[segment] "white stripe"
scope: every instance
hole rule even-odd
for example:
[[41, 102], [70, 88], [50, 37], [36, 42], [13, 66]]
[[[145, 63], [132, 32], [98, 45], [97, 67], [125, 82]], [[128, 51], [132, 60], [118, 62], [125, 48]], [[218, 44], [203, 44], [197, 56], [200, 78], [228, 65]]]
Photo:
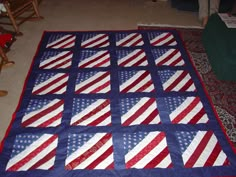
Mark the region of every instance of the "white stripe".
[[194, 83], [192, 83], [186, 91], [195, 91], [196, 89]]
[[[77, 121], [78, 120], [85, 115], [86, 115], [91, 112], [95, 108], [99, 106], [107, 100], [104, 99], [100, 99], [96, 101], [83, 110], [78, 114], [72, 117], [71, 121], [71, 125]], [[109, 106], [111, 105], [109, 104], [108, 104]]]
[[135, 104], [128, 112], [123, 115], [122, 115], [121, 119], [122, 117], [122, 123], [124, 123], [128, 118], [129, 120], [129, 117], [133, 115], [134, 113], [135, 115], [135, 111], [136, 113], [138, 109], [139, 110], [141, 106], [142, 106], [151, 98], [145, 97], [141, 99], [140, 99], [137, 104]]
[[[58, 59], [59, 58], [63, 56], [68, 54], [69, 53], [71, 52], [69, 51], [65, 51], [67, 52], [62, 52], [54, 56], [50, 57], [49, 58], [45, 60], [40, 63], [40, 67], [44, 67], [43, 66], [48, 64], [49, 63], [53, 61], [57, 61]], [[72, 58], [73, 54], [71, 54], [65, 57], [63, 57], [63, 59], [67, 59]]]
[[163, 150], [167, 147], [166, 140], [164, 137], [161, 142], [157, 145], [148, 153], [141, 159], [135, 164], [131, 167], [138, 168], [143, 168], [151, 161]]
[[61, 123], [61, 119], [57, 119], [57, 120], [48, 125], [47, 127], [55, 127], [60, 125]]
[[42, 159], [57, 146], [58, 140], [59, 139], [55, 139], [54, 141], [39, 153], [38, 154], [34, 154], [36, 155], [29, 161], [20, 168], [19, 169], [18, 171], [25, 171], [27, 170], [35, 164], [40, 160]]
[[154, 43], [158, 40], [162, 38], [168, 34], [169, 33], [161, 33], [161, 34], [155, 37], [151, 40], [149, 41], [152, 43]]
[[52, 157], [52, 158], [37, 168], [38, 169], [47, 170], [54, 166], [55, 158], [55, 156]]
[[[172, 38], [173, 40], [173, 35], [171, 35], [165, 39], [161, 41], [157, 44], [156, 45], [160, 46], [165, 44], [171, 40]], [[169, 43], [169, 45], [170, 45], [170, 44]]]
[[[109, 52], [108, 54], [107, 51], [100, 51], [96, 53], [96, 54], [89, 57], [85, 59], [79, 63], [79, 66], [81, 66], [97, 58], [100, 58], [98, 60], [92, 63], [93, 65], [96, 65], [94, 64], [93, 63], [97, 63], [96, 64], [106, 59], [110, 57], [110, 56]], [[98, 57], [101, 57], [101, 55], [105, 54], [106, 52], [107, 54], [101, 58]], [[91, 64], [85, 67], [92, 67], [90, 66]]]
[[[95, 89], [101, 86], [108, 81], [110, 81], [110, 77], [108, 74], [107, 76], [95, 84], [83, 90], [81, 93], [89, 93]], [[101, 90], [99, 91], [97, 92], [99, 93], [103, 93], [105, 92]], [[108, 86], [109, 88], [111, 87], [109, 86]]]
[[[74, 43], [71, 44], [69, 44], [71, 42], [75, 40], [76, 37], [75, 36], [72, 37], [62, 43], [61, 43], [53, 47], [53, 48], [57, 49], [63, 46], [66, 45], [64, 48], [69, 48], [69, 47], [72, 47], [74, 45]], [[67, 44], [67, 45], [66, 44]], [[69, 45], [68, 44], [69, 44]]]
[[113, 153], [111, 153], [108, 157], [98, 164], [94, 169], [106, 169], [110, 164], [114, 162], [114, 160]]
[[[140, 34], [139, 36], [138, 36], [130, 41], [131, 42], [126, 43], [124, 46], [128, 47], [131, 46], [140, 39], [142, 38]], [[136, 46], [143, 45], [143, 41], [140, 41], [140, 42], [136, 44]]]
[[[94, 161], [98, 158], [108, 149], [112, 146], [112, 140], [111, 138], [104, 144], [102, 144], [102, 147], [96, 147], [96, 149], [93, 149], [93, 153], [87, 158], [86, 159], [86, 160], [82, 162], [77, 166], [76, 165], [75, 169], [84, 169]], [[94, 152], [95, 151], [97, 152]]]
[[157, 168], [166, 168], [172, 163], [171, 158], [169, 153], [156, 167]]
[[174, 73], [163, 85], [164, 90], [170, 86], [176, 79], [177, 78], [184, 72], [182, 71], [178, 71]]
[[119, 65], [127, 60], [128, 60], [138, 53], [139, 51], [140, 53], [141, 49], [137, 49], [133, 51], [127, 55], [122, 58], [118, 60], [118, 65]]
[[132, 83], [136, 80], [143, 74], [146, 72], [144, 71], [140, 71], [138, 72], [130, 78], [123, 83], [120, 87], [120, 89], [121, 91], [125, 89], [126, 87], [130, 85], [130, 83]]
[[[128, 90], [128, 92], [135, 92], [149, 82], [150, 82], [151, 78], [149, 74], [145, 77], [145, 78], [140, 81], [133, 87]], [[143, 90], [144, 91], [142, 92], [147, 91], [145, 92], [153, 90], [154, 88], [152, 83], [151, 85]], [[131, 82], [130, 84], [132, 84]]]
[[63, 107], [65, 106], [62, 105], [56, 109], [45, 115], [41, 116], [41, 118], [40, 118], [29, 125], [26, 127], [37, 127], [41, 124], [51, 119], [56, 115], [59, 113], [61, 113], [63, 111]]
[[117, 42], [117, 46], [121, 45], [122, 43], [128, 40], [137, 34], [138, 33], [133, 33], [131, 34], [130, 34], [126, 36], [119, 41]]
[[104, 34], [99, 34], [97, 35], [92, 37], [84, 41], [83, 41], [81, 45], [83, 46], [91, 42], [92, 41], [97, 39], [101, 37], [102, 36], [104, 36]]
[[[110, 111], [110, 105], [108, 105], [101, 110], [92, 116], [84, 120], [80, 123], [77, 125], [87, 125], [99, 118], [100, 116], [109, 111]], [[87, 114], [79, 114], [82, 116], [77, 120], [79, 120], [85, 115]]]
[[[39, 95], [43, 95], [48, 93], [54, 89], [67, 82], [68, 78], [68, 76], [62, 79], [58, 82], [50, 86], [44, 90], [37, 94]], [[64, 93], [66, 89], [65, 90], [66, 86], [62, 88], [55, 93], [59, 94]], [[49, 83], [49, 81], [46, 81], [46, 83]], [[36, 87], [37, 89], [37, 86]]]
[[128, 162], [130, 160], [140, 152], [143, 148], [143, 147], [147, 147], [145, 146], [150, 143], [160, 132], [156, 132], [158, 131], [154, 132], [151, 132], [140, 142], [131, 150], [125, 155], [125, 161]]
[[[60, 64], [64, 64], [60, 66], [60, 68], [64, 68], [62, 67], [66, 68], [66, 66], [64, 66], [69, 64], [67, 63], [71, 64], [71, 63], [70, 59], [71, 61], [71, 56], [69, 56], [67, 57], [59, 60], [55, 60], [54, 62], [47, 66], [41, 66], [39, 67], [44, 67], [44, 69], [50, 69]], [[69, 60], [70, 62], [68, 62]]]
[[188, 97], [183, 101], [185, 102], [181, 103], [182, 104], [178, 106], [170, 115], [171, 121], [173, 121], [181, 112], [182, 114], [183, 109], [184, 110], [194, 101], [195, 97]]
[[99, 139], [101, 139], [107, 134], [105, 133], [96, 133], [92, 138], [88, 140], [85, 144], [78, 149], [69, 156], [66, 158], [66, 162], [65, 164], [67, 165], [73, 161], [78, 157], [85, 153], [87, 151], [93, 146], [101, 140]]
[[206, 131], [198, 131], [196, 135], [190, 144], [187, 148], [182, 155], [183, 161], [185, 165], [186, 163], [192, 155], [196, 149], [206, 133]]
[[97, 73], [89, 78], [90, 79], [85, 80], [82, 82], [76, 85], [75, 89], [76, 91], [81, 88], [90, 83], [91, 82], [92, 82], [98, 78], [106, 73], [107, 72], [99, 72]]
[[[142, 114], [131, 123], [131, 125], [136, 125], [142, 123], [149, 115], [151, 113], [155, 110], [157, 109], [156, 104], [157, 103], [154, 103], [150, 105]], [[152, 124], [158, 124], [160, 121], [158, 114], [156, 117], [153, 117]], [[151, 123], [152, 122], [148, 123], [151, 124]]]
[[32, 152], [44, 143], [50, 138], [54, 135], [48, 134], [43, 134], [42, 136], [31, 144], [24, 150], [9, 160], [8, 164], [7, 165], [6, 169], [10, 169], [9, 168], [23, 159]]
[[111, 116], [108, 116], [108, 117], [98, 124], [97, 126], [109, 126], [107, 125], [111, 124]]
[[[198, 114], [203, 107], [201, 102], [199, 102], [184, 118], [185, 119], [183, 119], [178, 123], [184, 123], [182, 124], [186, 123], [190, 123], [189, 122], [196, 114]], [[206, 114], [205, 114], [199, 119], [198, 123], [206, 123], [208, 120]]]
[[49, 83], [52, 82], [58, 78], [63, 76], [66, 74], [62, 73], [61, 73], [54, 75], [54, 76], [47, 80], [39, 84], [34, 87], [33, 92], [34, 92], [39, 89], [43, 87]]
[[53, 100], [49, 103], [38, 110], [34, 111], [31, 112], [27, 114], [23, 117], [22, 122], [24, 122], [34, 116], [47, 109], [50, 107], [54, 106], [56, 104], [62, 100], [56, 99]]
[[170, 65], [171, 64], [180, 57], [181, 57], [181, 55], [179, 51], [178, 53], [173, 56], [172, 57], [172, 58], [165, 62], [164, 65]]
[[169, 49], [169, 50], [160, 56], [156, 59], [156, 64], [157, 64], [164, 60], [165, 59], [176, 50], [174, 49]]
[[[101, 39], [95, 42], [94, 42], [85, 48], [90, 48], [100, 44], [109, 39], [108, 38], [106, 35], [105, 37], [104, 37]], [[104, 44], [100, 47], [104, 47], [108, 45], [108, 41], [107, 43]]]
[[221, 151], [218, 156], [213, 165], [214, 166], [222, 166], [227, 158], [226, 154], [221, 150]]
[[102, 62], [107, 61], [99, 66], [99, 67], [103, 67], [111, 65], [110, 64], [110, 60], [106, 61], [106, 60], [110, 58], [109, 54], [107, 54], [107, 55], [92, 63], [86, 66], [86, 68], [91, 68]]
[[[142, 52], [142, 53], [131, 61], [130, 61], [123, 66], [130, 66], [134, 65], [134, 64], [142, 59], [146, 56], [144, 52]], [[119, 66], [121, 64], [122, 64], [123, 61], [118, 61]], [[146, 60], [142, 63], [146, 63], [144, 64], [147, 65], [147, 61]], [[139, 65], [141, 65], [140, 63]]]
[[203, 165], [204, 165], [211, 154], [213, 150], [217, 143], [217, 140], [215, 136], [214, 137], [214, 133], [210, 138], [205, 147], [202, 151], [197, 160], [193, 166], [194, 167], [203, 167]]
[[48, 44], [47, 47], [49, 47], [63, 40], [68, 37], [73, 36], [69, 34], [67, 35], [66, 35]]

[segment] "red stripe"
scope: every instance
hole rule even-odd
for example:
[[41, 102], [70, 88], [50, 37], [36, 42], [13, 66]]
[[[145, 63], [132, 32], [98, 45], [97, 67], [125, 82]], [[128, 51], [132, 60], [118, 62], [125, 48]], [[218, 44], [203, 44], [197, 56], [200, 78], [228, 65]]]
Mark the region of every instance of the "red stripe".
[[190, 87], [193, 85], [193, 81], [190, 79], [189, 78], [188, 82], [184, 83], [186, 84], [182, 86], [183, 87], [178, 90], [180, 91], [187, 91], [189, 88]]
[[114, 162], [112, 162], [112, 163], [108, 165], [105, 169], [114, 169]]
[[58, 43], [56, 43], [52, 45], [48, 44], [50, 45], [47, 47], [53, 48], [58, 45], [59, 45], [64, 42], [68, 40], [73, 37], [75, 37], [71, 35], [62, 40], [57, 42]]
[[[159, 113], [157, 109], [153, 110], [141, 124], [146, 124], [146, 125], [150, 123], [152, 121], [157, 117]], [[155, 124], [158, 124], [160, 122], [155, 122]]]
[[[137, 32], [134, 36], [130, 37], [122, 43], [118, 45], [121, 46], [125, 46], [134, 39], [140, 35], [138, 34]], [[128, 45], [131, 46], [133, 45]], [[126, 37], [127, 37], [127, 36], [126, 35]], [[125, 38], [125, 37], [124, 36], [124, 38]]]
[[105, 88], [109, 87], [110, 85], [110, 80], [106, 82], [99, 86], [94, 89], [95, 90], [90, 91], [90, 93], [97, 93]]
[[[159, 62], [158, 61], [158, 66], [160, 66], [164, 64], [171, 59], [177, 54], [179, 53], [179, 51], [175, 49], [172, 53], [165, 57], [164, 59]], [[168, 52], [167, 50], [166, 54]]]
[[48, 120], [37, 126], [38, 127], [47, 127], [53, 123], [54, 122], [62, 118], [63, 113], [61, 112], [59, 113]]
[[104, 60], [96, 64], [94, 67], [102, 67], [103, 66], [110, 61], [110, 57], [109, 57]]
[[37, 114], [28, 119], [23, 122], [22, 121], [22, 126], [25, 127], [26, 127], [30, 125], [39, 119], [48, 114], [57, 109], [62, 105], [65, 103], [63, 102], [65, 101], [61, 100], [59, 101], [53, 105], [42, 111], [41, 111]]
[[67, 60], [54, 66], [48, 69], [57, 68], [55, 69], [60, 68], [69, 68], [69, 66], [65, 67], [62, 67], [65, 65], [69, 63], [70, 63], [71, 66], [71, 59], [67, 59]]
[[172, 121], [172, 123], [178, 123], [186, 117], [186, 115], [190, 113], [197, 105], [200, 101], [200, 98], [199, 97], [195, 97], [193, 101], [192, 99], [192, 102], [188, 104], [188, 106], [177, 115]]
[[177, 77], [179, 78], [175, 78], [175, 80], [164, 90], [168, 91], [172, 91], [172, 88], [173, 90], [176, 86], [177, 84], [178, 86], [179, 82], [180, 82], [184, 79], [182, 78], [186, 78], [185, 77], [188, 73], [185, 71], [184, 71]]
[[176, 66], [179, 62], [180, 63], [182, 59], [181, 55], [180, 58], [179, 56], [176, 60], [175, 58], [175, 61], [174, 61], [168, 65], [172, 66]]
[[[148, 81], [148, 82], [144, 84], [137, 90], [135, 91], [138, 92], [143, 92], [153, 84], [151, 80]], [[153, 92], [154, 90], [154, 88], [150, 91], [148, 92]]]
[[160, 133], [148, 144], [139, 152], [137, 152], [137, 154], [131, 159], [126, 163], [126, 168], [131, 168], [139, 161], [145, 156], [153, 149], [165, 138], [165, 134], [162, 132]]
[[[43, 69], [48, 68], [48, 65], [49, 67], [52, 63], [53, 64], [58, 61], [62, 60], [67, 57], [71, 55], [73, 53], [71, 52], [67, 52], [67, 53], [61, 56], [56, 58], [50, 62], [44, 65], [43, 65], [39, 67]], [[55, 66], [54, 67], [55, 69]]]
[[111, 116], [111, 112], [109, 111], [105, 113], [92, 122], [87, 125], [90, 126], [95, 126], [99, 124], [105, 120], [110, 116]]
[[[88, 43], [83, 45], [83, 43], [86, 41], [83, 42], [81, 47], [85, 48], [94, 43], [108, 36], [105, 34], [104, 34], [98, 38], [93, 40]], [[95, 36], [94, 35], [94, 37], [95, 37]], [[92, 38], [93, 38], [93, 37], [92, 36]], [[91, 39], [91, 38], [90, 37], [90, 39]]]
[[208, 143], [210, 139], [213, 134], [213, 132], [209, 131], [207, 132], [206, 132], [202, 140], [200, 140], [202, 141], [198, 143], [198, 145], [193, 154], [191, 154], [191, 156], [185, 164], [184, 166], [188, 168], [192, 168], [195, 164], [201, 154], [204, 150], [204, 149]]
[[89, 87], [92, 86], [101, 80], [107, 77], [108, 75], [109, 77], [109, 72], [106, 72], [100, 76], [97, 78], [96, 78], [88, 83], [82, 87], [76, 90], [77, 95], [78, 94], [85, 90]]
[[139, 83], [147, 76], [149, 75], [149, 72], [146, 71], [140, 75], [136, 80], [132, 81], [132, 83], [131, 83], [125, 88], [120, 92], [125, 93], [126, 93], [131, 89], [137, 85]]
[[[106, 52], [102, 54], [98, 54], [100, 55], [95, 58], [91, 60], [90, 60], [82, 65], [78, 67], [80, 68], [84, 68], [91, 64], [92, 63], [97, 62], [97, 60], [100, 60], [104, 57], [109, 54], [106, 50]], [[95, 56], [97, 54], [96, 52]]]
[[62, 48], [68, 48], [66, 47], [72, 44], [75, 43], [75, 40], [73, 40], [59, 47]]
[[[154, 168], [166, 158], [169, 154], [168, 148], [166, 146], [160, 153], [147, 164], [144, 168]], [[168, 164], [168, 167], [170, 164], [172, 163]], [[166, 165], [167, 167], [167, 164]]]
[[92, 116], [96, 114], [102, 110], [107, 106], [111, 103], [110, 102], [109, 100], [105, 100], [104, 102], [99, 105], [90, 112], [85, 115], [79, 119], [79, 120], [72, 124], [73, 125], [78, 125], [85, 120], [86, 120]]
[[[147, 57], [145, 56], [143, 57], [137, 61], [137, 62], [132, 65], [133, 66], [140, 66], [143, 62], [147, 61]], [[145, 66], [147, 65], [146, 63]]]
[[139, 39], [132, 44], [132, 46], [136, 46], [139, 45], [140, 42], [142, 42], [142, 38], [140, 37]]
[[110, 147], [102, 154], [95, 160], [84, 169], [91, 169], [92, 170], [93, 169], [102, 162], [110, 155], [113, 153], [113, 147], [112, 146]]
[[204, 167], [207, 166], [213, 166], [221, 151], [221, 148], [218, 142], [217, 142], [213, 150], [206, 161], [204, 165]]
[[26, 164], [27, 163], [42, 151], [48, 147], [51, 143], [57, 139], [57, 137], [58, 136], [54, 135], [52, 136], [46, 141], [33, 151], [26, 156], [25, 155], [24, 159], [19, 160], [19, 161], [9, 168], [8, 167], [7, 171], [16, 171]]
[[145, 109], [149, 109], [147, 108], [150, 107], [154, 102], [155, 104], [155, 99], [151, 98], [144, 103], [142, 103], [143, 105], [133, 114], [121, 125], [128, 126], [135, 120], [141, 116], [142, 116], [143, 112], [147, 110]]
[[135, 59], [140, 55], [144, 53], [144, 51], [143, 50], [139, 50], [136, 54], [132, 54], [132, 56], [131, 56], [127, 59], [118, 65], [121, 66], [125, 66], [130, 62]]
[[109, 41], [108, 39], [106, 40], [105, 41], [98, 44], [93, 47], [106, 47], [104, 46], [108, 45]]
[[[66, 87], [67, 85], [67, 81], [66, 81], [60, 85], [57, 87], [56, 87], [52, 90], [46, 93], [49, 94], [57, 94], [57, 92], [61, 90], [61, 89]], [[62, 92], [65, 93], [65, 91]]]
[[[54, 80], [49, 83], [48, 83], [44, 86], [34, 91], [33, 94], [39, 94], [48, 88], [52, 86], [56, 86], [54, 85], [59, 82], [65, 78], [68, 77], [68, 74], [64, 74], [56, 78], [54, 78]], [[43, 81], [46, 82], [48, 81]]]
[[[28, 169], [30, 170], [33, 170], [38, 168], [42, 165], [50, 160], [54, 157], [55, 157], [56, 153], [56, 148], [51, 151], [44, 157], [38, 161], [32, 166]], [[48, 167], [48, 169], [51, 168], [53, 167]]]
[[170, 35], [171, 37], [171, 33], [166, 33], [168, 34], [164, 34], [166, 35], [153, 42], [152, 41], [152, 45], [156, 45], [161, 42], [168, 38]]
[[165, 45], [169, 45], [174, 42], [175, 42], [175, 39], [173, 38], [171, 39], [164, 44]]
[[188, 122], [191, 124], [196, 124], [200, 119], [201, 121], [201, 118], [205, 115], [205, 111], [202, 107], [201, 110]]
[[105, 134], [98, 142], [85, 152], [83, 154], [79, 156], [74, 160], [68, 164], [66, 165], [66, 169], [70, 170], [74, 169], [78, 166], [93, 154], [101, 148], [102, 148], [103, 145], [107, 143], [106, 142], [110, 139], [111, 139], [111, 134]]

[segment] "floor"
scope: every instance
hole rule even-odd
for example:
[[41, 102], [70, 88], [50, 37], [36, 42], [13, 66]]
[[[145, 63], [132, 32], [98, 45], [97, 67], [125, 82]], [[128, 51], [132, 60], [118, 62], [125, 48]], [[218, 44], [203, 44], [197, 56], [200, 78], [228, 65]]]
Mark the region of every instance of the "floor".
[[20, 26], [20, 28], [24, 35], [20, 37], [17, 37], [17, 41], [13, 45], [10, 52], [6, 55], [16, 63], [13, 67], [4, 69], [3, 70], [0, 76], [0, 89], [5, 89], [9, 91], [8, 95], [4, 97], [0, 97], [0, 142], [3, 138], [7, 128], [10, 123], [13, 114], [17, 107], [26, 76], [30, 67], [31, 62], [37, 49], [37, 46], [44, 30], [53, 30], [58, 31], [65, 30], [76, 31], [99, 30], [114, 30], [137, 29], [137, 24], [146, 24], [150, 25], [155, 24], [163, 24], [187, 26], [200, 26], [197, 15], [197, 13], [179, 11], [171, 7], [170, 2], [161, 0], [157, 0], [157, 2], [152, 2], [152, 0], [101, 0], [97, 1], [93, 0], [72, 0], [68, 1], [62, 0], [43, 0], [40, 4], [40, 12], [44, 19], [36, 22], [27, 22]]

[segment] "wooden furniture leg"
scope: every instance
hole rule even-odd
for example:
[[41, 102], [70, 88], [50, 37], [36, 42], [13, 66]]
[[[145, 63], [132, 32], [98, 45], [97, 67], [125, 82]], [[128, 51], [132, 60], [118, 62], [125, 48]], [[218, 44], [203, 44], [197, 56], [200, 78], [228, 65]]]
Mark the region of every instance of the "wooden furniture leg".
[[13, 61], [9, 61], [9, 60], [2, 47], [0, 47], [0, 55], [1, 59], [0, 68], [0, 73], [3, 67], [11, 66], [16, 63]]

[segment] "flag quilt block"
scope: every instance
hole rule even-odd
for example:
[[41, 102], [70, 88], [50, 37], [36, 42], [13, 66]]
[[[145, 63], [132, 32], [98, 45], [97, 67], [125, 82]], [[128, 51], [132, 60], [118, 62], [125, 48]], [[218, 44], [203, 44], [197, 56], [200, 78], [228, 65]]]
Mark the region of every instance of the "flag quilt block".
[[136, 49], [134, 50], [130, 50], [132, 51], [127, 50], [123, 50], [117, 51], [118, 63], [119, 66], [123, 67], [140, 66], [147, 66], [148, 64], [147, 57], [145, 51], [141, 49]]
[[107, 50], [97, 51], [85, 50], [81, 52], [80, 60], [79, 64], [79, 68], [87, 68], [102, 67], [106, 67], [110, 66], [110, 55], [108, 51]]
[[59, 52], [54, 51], [50, 52], [44, 52], [44, 53], [40, 61], [40, 63], [39, 67], [42, 69], [65, 69], [71, 67], [72, 62], [73, 54], [71, 51], [67, 51]]
[[236, 157], [235, 152], [223, 130], [216, 113], [196, 71], [177, 31], [168, 29], [156, 30], [100, 31], [76, 32], [61, 32], [45, 31], [35, 56], [24, 87], [20, 101], [6, 135], [1, 145], [0, 158], [0, 177], [92, 177], [96, 176], [117, 177], [211, 177], [227, 177], [236, 176]]
[[51, 100], [45, 99], [33, 99], [35, 100], [30, 100], [30, 101], [24, 113], [24, 115], [22, 119], [22, 124], [20, 124], [24, 127], [55, 127], [60, 125], [64, 109], [64, 101], [60, 99], [55, 99]]
[[170, 49], [156, 49], [152, 50], [152, 53], [154, 57], [156, 65], [159, 66], [181, 66], [185, 65], [185, 63], [183, 59], [179, 50], [177, 49], [172, 48]]

